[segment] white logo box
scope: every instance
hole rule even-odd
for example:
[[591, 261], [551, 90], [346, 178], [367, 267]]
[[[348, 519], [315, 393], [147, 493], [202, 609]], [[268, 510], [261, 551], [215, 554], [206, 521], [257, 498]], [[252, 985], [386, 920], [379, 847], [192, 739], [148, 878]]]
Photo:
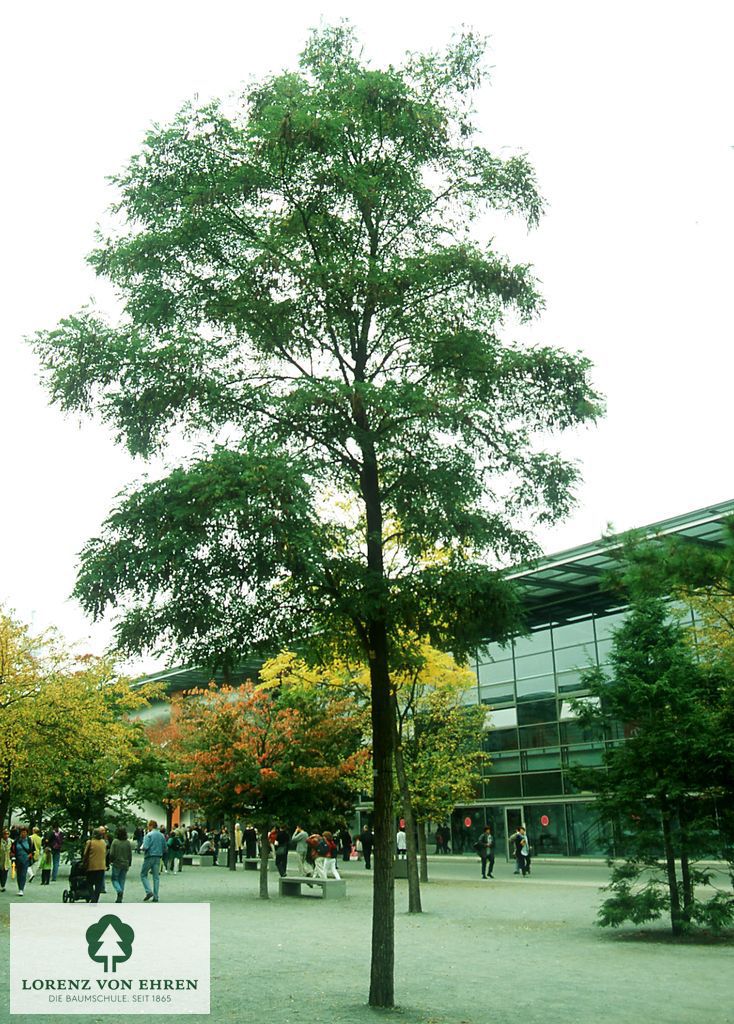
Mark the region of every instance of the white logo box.
[[210, 906], [206, 903], [176, 904], [148, 903], [131, 906], [123, 904], [13, 904], [10, 909], [10, 1014], [208, 1014], [210, 1010]]

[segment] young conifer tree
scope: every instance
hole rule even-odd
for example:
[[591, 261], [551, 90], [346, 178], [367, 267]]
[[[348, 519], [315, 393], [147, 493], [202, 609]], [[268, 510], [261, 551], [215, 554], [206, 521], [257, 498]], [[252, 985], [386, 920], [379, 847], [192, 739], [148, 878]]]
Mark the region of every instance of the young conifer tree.
[[170, 431], [186, 432], [199, 443], [196, 457], [158, 481], [145, 484], [126, 495], [84, 552], [76, 593], [91, 615], [119, 607], [118, 640], [125, 649], [164, 648], [188, 660], [232, 669], [244, 651], [273, 650], [310, 636], [312, 646], [359, 648], [370, 663], [376, 846], [370, 1004], [393, 1006], [393, 729], [389, 673], [400, 653], [394, 637], [413, 634], [460, 655], [486, 635], [505, 636], [515, 620], [515, 602], [495, 567], [534, 551], [523, 522], [556, 519], [568, 510], [575, 468], [544, 447], [552, 433], [594, 418], [598, 410], [585, 358], [546, 347], [527, 348], [500, 340], [505, 315], [533, 318], [541, 304], [530, 269], [509, 262], [471, 232], [479, 214], [514, 214], [534, 225], [542, 209], [532, 169], [524, 157], [498, 158], [476, 141], [471, 96], [484, 79], [481, 41], [466, 33], [440, 54], [414, 54], [400, 67], [374, 68], [364, 61], [348, 24], [313, 32], [295, 71], [276, 74], [249, 88], [238, 105], [186, 106], [171, 124], [151, 129], [140, 152], [117, 178], [119, 229], [102, 238], [90, 262], [120, 293], [124, 313], [114, 325], [87, 309], [35, 338], [51, 396], [63, 409], [100, 414], [132, 452], [146, 457], [164, 447]]

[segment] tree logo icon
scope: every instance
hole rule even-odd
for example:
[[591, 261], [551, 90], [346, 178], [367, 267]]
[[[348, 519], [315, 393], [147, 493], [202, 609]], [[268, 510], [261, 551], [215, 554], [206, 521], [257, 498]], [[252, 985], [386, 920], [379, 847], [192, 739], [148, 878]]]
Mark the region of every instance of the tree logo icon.
[[115, 973], [117, 964], [128, 960], [131, 956], [134, 937], [134, 930], [114, 915], [108, 914], [87, 929], [86, 936], [88, 947], [88, 955], [92, 961], [104, 964], [104, 971]]

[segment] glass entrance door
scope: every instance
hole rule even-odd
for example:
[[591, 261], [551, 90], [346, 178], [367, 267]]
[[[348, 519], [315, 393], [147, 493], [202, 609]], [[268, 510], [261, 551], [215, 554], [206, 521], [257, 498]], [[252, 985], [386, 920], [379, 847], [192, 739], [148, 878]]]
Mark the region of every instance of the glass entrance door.
[[518, 827], [524, 823], [523, 807], [505, 807], [505, 816], [507, 856], [509, 861], [514, 861], [514, 850], [510, 844], [510, 838], [516, 831]]

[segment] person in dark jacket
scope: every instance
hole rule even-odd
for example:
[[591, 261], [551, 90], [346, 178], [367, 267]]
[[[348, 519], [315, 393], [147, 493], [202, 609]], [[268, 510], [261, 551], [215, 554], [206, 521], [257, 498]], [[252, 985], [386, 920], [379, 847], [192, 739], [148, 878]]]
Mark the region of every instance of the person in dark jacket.
[[479, 854], [481, 861], [481, 866], [482, 878], [493, 878], [493, 871], [495, 859], [494, 846], [494, 838], [492, 834], [491, 828], [488, 824], [484, 829], [476, 844], [476, 848]]
[[282, 824], [277, 827], [275, 838], [275, 862], [277, 871], [282, 878], [286, 875], [290, 836], [288, 832]]
[[19, 896], [24, 896], [24, 891], [28, 870], [34, 859], [34, 847], [26, 827], [21, 827], [18, 836], [12, 843], [10, 853], [11, 862], [15, 862], [16, 870], [16, 878]]
[[243, 831], [243, 836], [245, 843], [245, 855], [247, 859], [252, 859], [257, 857], [257, 831], [252, 825], [248, 825]]
[[339, 830], [338, 837], [343, 861], [349, 861], [352, 848], [352, 838], [349, 831], [345, 825]]
[[369, 871], [371, 868], [371, 857], [374, 841], [374, 837], [372, 832], [368, 825], [365, 825], [360, 835], [360, 839], [365, 862], [365, 868]]
[[132, 866], [132, 845], [128, 839], [126, 829], [120, 828], [111, 844], [109, 854], [112, 885], [117, 894], [116, 903], [122, 903], [127, 870]]

